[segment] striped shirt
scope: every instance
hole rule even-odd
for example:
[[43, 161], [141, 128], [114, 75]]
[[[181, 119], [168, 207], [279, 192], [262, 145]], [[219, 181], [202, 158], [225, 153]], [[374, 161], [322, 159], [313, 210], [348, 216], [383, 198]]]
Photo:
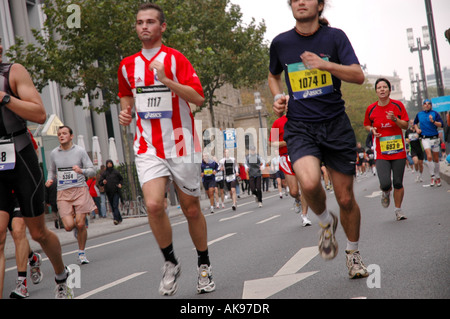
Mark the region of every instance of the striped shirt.
[[[199, 79], [193, 67], [186, 57], [176, 50], [162, 45], [160, 51], [149, 61], [141, 52], [123, 59], [118, 70], [119, 90], [119, 97], [131, 96], [135, 97], [136, 121], [137, 128], [134, 143], [134, 149], [136, 155], [148, 153], [164, 159], [186, 156], [201, 151], [201, 146], [194, 125], [194, 118], [188, 103], [165, 87], [162, 83], [158, 81], [156, 72], [148, 67], [154, 59], [164, 64], [166, 76], [170, 79], [181, 84], [190, 86], [204, 98], [204, 93]], [[158, 93], [150, 93], [144, 96], [139, 94], [147, 92], [160, 92]]]

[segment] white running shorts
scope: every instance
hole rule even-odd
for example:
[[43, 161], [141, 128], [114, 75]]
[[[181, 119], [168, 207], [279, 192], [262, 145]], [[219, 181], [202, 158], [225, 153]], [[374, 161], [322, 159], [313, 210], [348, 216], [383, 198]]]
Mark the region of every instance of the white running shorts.
[[422, 145], [424, 149], [431, 149], [432, 152], [439, 152], [440, 148], [440, 142], [439, 138], [423, 138], [422, 141]]
[[150, 180], [162, 177], [168, 177], [172, 181], [185, 193], [190, 196], [201, 197], [200, 182], [201, 153], [195, 153], [197, 154], [171, 159], [162, 159], [154, 155], [148, 154], [142, 154], [136, 155], [135, 163], [141, 187]]

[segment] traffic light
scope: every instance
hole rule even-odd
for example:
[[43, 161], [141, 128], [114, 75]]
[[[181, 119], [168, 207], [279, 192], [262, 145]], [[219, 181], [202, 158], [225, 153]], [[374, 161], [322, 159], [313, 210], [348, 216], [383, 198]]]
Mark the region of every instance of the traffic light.
[[448, 42], [450, 43], [450, 29], [447, 29], [445, 32], [445, 36]]

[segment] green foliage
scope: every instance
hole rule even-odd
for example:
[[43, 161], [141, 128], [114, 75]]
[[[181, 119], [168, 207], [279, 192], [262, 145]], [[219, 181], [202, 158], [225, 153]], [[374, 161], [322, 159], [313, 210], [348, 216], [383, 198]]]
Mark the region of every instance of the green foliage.
[[351, 84], [344, 82], [342, 82], [341, 90], [343, 94], [343, 98], [346, 103], [346, 111], [349, 117], [356, 136], [357, 141], [364, 145], [367, 137], [368, 132], [365, 129], [363, 124], [366, 110], [369, 105], [377, 101], [378, 98], [372, 85], [367, 83], [361, 85]]

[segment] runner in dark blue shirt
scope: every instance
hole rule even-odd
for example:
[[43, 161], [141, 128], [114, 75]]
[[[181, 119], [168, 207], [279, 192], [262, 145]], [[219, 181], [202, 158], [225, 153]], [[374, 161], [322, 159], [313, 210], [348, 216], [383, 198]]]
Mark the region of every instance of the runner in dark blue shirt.
[[[274, 97], [273, 111], [280, 117], [288, 109], [284, 138], [287, 143], [288, 152], [296, 175], [300, 182], [301, 188], [308, 204], [319, 219], [322, 229], [319, 241], [319, 252], [324, 259], [332, 259], [337, 255], [338, 247], [334, 234], [338, 223], [338, 218], [326, 209], [326, 194], [321, 183], [320, 164], [322, 160], [330, 171], [337, 201], [340, 207], [341, 222], [347, 237], [347, 264], [350, 278], [366, 277], [369, 273], [361, 260], [358, 248], [360, 224], [360, 211], [353, 192], [353, 181], [355, 169], [356, 138], [350, 122], [345, 112], [345, 105], [340, 91], [341, 81], [360, 84], [364, 83], [364, 75], [349, 40], [343, 31], [328, 26], [328, 22], [321, 17], [325, 4], [325, 0], [311, 0], [307, 1], [289, 0], [296, 23], [295, 28], [279, 35], [273, 41], [270, 48], [270, 61], [269, 86]], [[289, 95], [284, 94], [281, 75], [284, 70]]]
[[218, 164], [207, 155], [204, 153], [203, 158], [201, 165], [201, 173], [203, 185], [207, 193], [210, 200], [210, 212], [214, 214], [214, 193], [216, 185], [215, 176], [218, 169]]

